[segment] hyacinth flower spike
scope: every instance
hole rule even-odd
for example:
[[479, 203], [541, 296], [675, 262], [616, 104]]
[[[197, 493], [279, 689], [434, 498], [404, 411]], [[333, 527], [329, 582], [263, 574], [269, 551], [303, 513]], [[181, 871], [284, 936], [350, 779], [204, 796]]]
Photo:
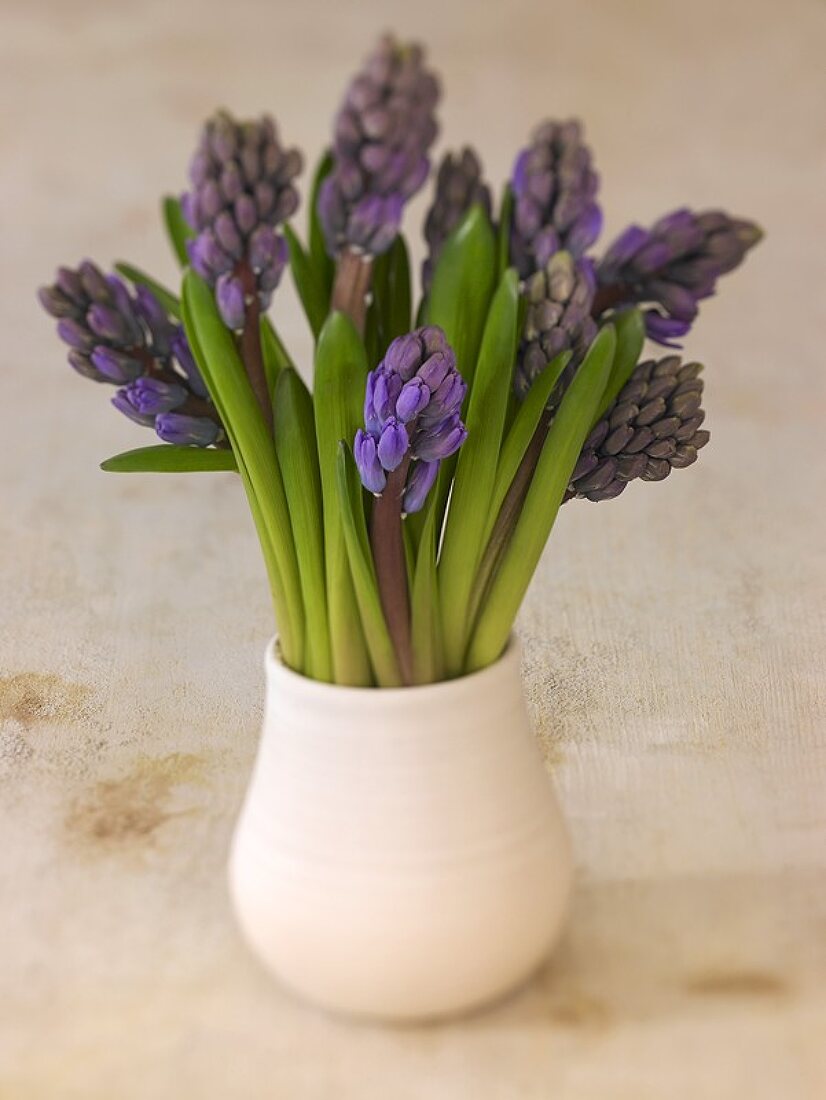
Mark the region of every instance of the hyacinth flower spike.
[[699, 450], [709, 441], [710, 433], [701, 427], [706, 415], [701, 406], [703, 386], [700, 363], [683, 364], [678, 356], [670, 356], [657, 361], [652, 360], [639, 364], [615, 401], [594, 428], [586, 442], [572, 475], [566, 499], [576, 496], [594, 501], [608, 500], [620, 495], [632, 480], [660, 481], [669, 475], [672, 469], [684, 468], [696, 462]]
[[427, 152], [438, 134], [435, 112], [440, 88], [434, 74], [425, 67], [423, 50], [417, 45], [401, 45], [391, 36], [383, 37], [349, 86], [334, 123], [332, 170], [319, 191], [318, 210], [329, 253], [337, 261], [332, 300], [332, 307], [348, 314], [359, 331], [363, 332], [373, 259], [390, 248], [398, 234], [404, 206], [426, 181], [430, 165]]
[[187, 244], [191, 266], [213, 289], [223, 323], [237, 335], [244, 365], [268, 426], [272, 429], [272, 408], [264, 371], [260, 332], [260, 315], [268, 308], [287, 261], [287, 245], [277, 226], [295, 213], [300, 200], [293, 181], [303, 168], [300, 151], [281, 146], [274, 121], [266, 115], [257, 121], [238, 122], [222, 110], [206, 123], [190, 167], [191, 190], [181, 197], [181, 211], [195, 235]]
[[632, 224], [610, 246], [597, 267], [598, 288], [594, 304], [594, 314], [597, 318], [608, 309], [631, 303], [649, 307], [644, 311], [647, 334], [653, 340], [667, 347], [677, 347], [674, 341], [686, 335], [698, 314], [698, 302], [715, 294], [717, 279], [739, 266], [748, 252], [762, 237], [762, 231], [754, 222], [733, 218], [718, 210], [697, 214], [684, 207], [662, 218], [649, 231]]
[[441, 461], [458, 451], [467, 435], [460, 413], [467, 387], [456, 368], [455, 355], [440, 327], [427, 325], [393, 341], [380, 365], [368, 375], [364, 408], [365, 426], [356, 433], [353, 450], [361, 482], [374, 496], [370, 536], [381, 602], [404, 684], [411, 684], [413, 675], [408, 587], [402, 527], [403, 515], [421, 510], [436, 478]]
[[492, 209], [491, 190], [482, 178], [481, 162], [474, 150], [466, 146], [457, 154], [447, 153], [441, 162], [436, 175], [435, 194], [424, 223], [424, 236], [429, 249], [422, 268], [422, 288], [426, 295], [429, 291], [436, 265], [447, 240], [473, 205], [480, 205], [490, 218]]
[[580, 123], [574, 119], [562, 123], [547, 121], [537, 127], [528, 146], [519, 153], [514, 166], [511, 182], [514, 201], [510, 241], [510, 259], [523, 280], [543, 269], [554, 252], [565, 249], [576, 259], [580, 258], [598, 237], [602, 223], [602, 212], [596, 201], [599, 179], [593, 168], [590, 150], [584, 142]]
[[39, 300], [46, 311], [57, 320], [58, 336], [69, 346], [68, 362], [81, 376], [119, 387], [111, 403], [132, 421], [154, 429], [163, 442], [202, 447], [226, 445], [223, 427], [195, 364], [182, 327], [168, 315], [156, 296], [144, 285], [130, 290], [125, 281], [115, 274], [106, 275], [88, 259], [75, 269], [59, 268], [54, 284], [39, 291]]

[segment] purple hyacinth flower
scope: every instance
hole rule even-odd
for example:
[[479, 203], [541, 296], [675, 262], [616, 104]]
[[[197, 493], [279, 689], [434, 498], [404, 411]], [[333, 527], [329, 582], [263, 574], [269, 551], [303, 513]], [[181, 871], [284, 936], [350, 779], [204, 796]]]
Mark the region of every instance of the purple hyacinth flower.
[[64, 318], [59, 319], [57, 327], [58, 337], [71, 347], [84, 352], [90, 351], [95, 347], [96, 337], [85, 325], [73, 318]]
[[127, 394], [125, 388], [117, 391], [111, 399], [112, 405], [131, 420], [142, 426], [153, 427], [155, 423], [155, 416], [139, 412], [135, 407]]
[[359, 429], [356, 435], [354, 445], [354, 455], [359, 474], [363, 484], [368, 491], [375, 494], [381, 493], [386, 485], [386, 474], [378, 458], [376, 442], [371, 435]]
[[396, 413], [399, 419], [405, 424], [414, 419], [425, 409], [431, 398], [431, 392], [428, 386], [418, 377], [414, 377], [401, 388], [396, 404]]
[[222, 429], [195, 364], [182, 327], [171, 318], [155, 294], [145, 286], [130, 287], [117, 275], [106, 275], [88, 259], [75, 270], [59, 268], [54, 284], [38, 292], [41, 304], [58, 322], [58, 335], [71, 346], [67, 359], [74, 370], [88, 379], [122, 386], [113, 399], [116, 408], [135, 422], [153, 427], [157, 415], [165, 415], [191, 401], [190, 407], [203, 412], [203, 419], [214, 426], [200, 434], [218, 439]]
[[245, 316], [245, 297], [243, 288], [239, 279], [226, 273], [219, 276], [215, 285], [215, 294], [217, 306], [225, 325], [230, 329], [237, 331], [243, 329]]
[[137, 379], [124, 389], [124, 393], [139, 413], [150, 415], [156, 415], [172, 411], [182, 405], [187, 399], [188, 394], [186, 388], [182, 385], [167, 382], [151, 377], [143, 377]]
[[448, 457], [458, 450], [467, 437], [467, 432], [458, 414], [453, 414], [435, 426], [432, 430], [417, 443], [417, 456], [426, 461], [438, 461]]
[[136, 286], [135, 291], [135, 311], [143, 321], [149, 331], [153, 348], [159, 356], [167, 356], [171, 353], [176, 327], [161, 304], [153, 293], [146, 286]]
[[715, 294], [717, 278], [740, 265], [748, 251], [762, 238], [762, 231], [753, 222], [732, 218], [721, 211], [709, 211], [698, 214], [682, 207], [660, 219], [649, 230], [633, 225], [624, 230], [607, 250], [596, 271], [599, 287], [595, 301], [595, 316], [607, 309], [631, 303], [651, 307], [643, 311], [648, 337], [666, 346], [679, 347], [674, 341], [687, 333], [698, 312], [698, 302]]
[[520, 152], [514, 166], [511, 182], [514, 200], [510, 245], [511, 261], [524, 280], [543, 269], [554, 254], [563, 248], [578, 260], [598, 237], [602, 223], [602, 212], [596, 201], [599, 180], [593, 168], [590, 150], [584, 142], [580, 125], [575, 119], [562, 123], [547, 121], [535, 130], [529, 146]]
[[691, 328], [691, 321], [665, 316], [654, 309], [643, 312], [647, 336], [664, 347], [679, 348], [681, 344], [674, 342], [685, 336]]
[[[441, 350], [437, 350], [427, 358], [417, 372], [418, 378], [425, 384], [432, 394], [436, 392], [451, 372], [455, 364], [452, 356]], [[456, 379], [461, 377], [455, 374]]]
[[384, 365], [388, 373], [398, 377], [403, 382], [409, 381], [422, 365], [422, 340], [420, 335], [415, 332], [400, 336], [391, 343], [387, 350], [384, 361]]
[[409, 447], [410, 443], [407, 431], [403, 423], [395, 417], [389, 417], [385, 422], [381, 430], [377, 444], [377, 454], [383, 468], [390, 473], [399, 466]]
[[432, 393], [430, 402], [421, 412], [422, 423], [433, 424], [441, 421], [460, 410], [467, 392], [467, 385], [456, 371], [451, 371], [447, 375]]
[[183, 326], [178, 326], [172, 340], [172, 352], [176, 360], [185, 373], [188, 384], [193, 393], [204, 398], [208, 398], [208, 391], [191, 351]]
[[[226, 112], [220, 112], [205, 124], [196, 153], [189, 167], [192, 190], [180, 199], [184, 216], [197, 235], [187, 245], [192, 268], [216, 290], [216, 299], [223, 321], [233, 330], [242, 329], [252, 306], [267, 309], [286, 263], [287, 245], [275, 228], [296, 211], [299, 201], [294, 182], [302, 167], [302, 157], [297, 150], [282, 147], [273, 120], [266, 116], [257, 121], [239, 123]], [[246, 303], [242, 285], [252, 296]]]
[[597, 327], [591, 315], [594, 297], [595, 285], [591, 263], [586, 259], [576, 260], [565, 250], [553, 254], [543, 269], [530, 277], [524, 285], [524, 295], [527, 303], [521, 341], [519, 346], [514, 380], [517, 394], [524, 398], [536, 378], [559, 353], [568, 349], [572, 352], [570, 361], [559, 379], [549, 400], [550, 409], [557, 406], [596, 334]]
[[121, 385], [133, 381], [139, 377], [144, 368], [141, 361], [126, 353], [102, 345], [94, 348], [90, 357], [95, 368], [110, 382]]
[[440, 91], [435, 77], [425, 68], [423, 52], [419, 46], [401, 46], [390, 37], [384, 37], [349, 87], [335, 121], [333, 145], [334, 167], [319, 191], [318, 212], [331, 256], [350, 248], [376, 256], [388, 249], [398, 233], [404, 205], [422, 185], [429, 171], [428, 151], [436, 137], [437, 127], [434, 114]]
[[[435, 326], [427, 326], [393, 340], [381, 362], [368, 376], [365, 400], [365, 430], [359, 429], [354, 442], [354, 453], [362, 482], [369, 491], [379, 494], [386, 488], [387, 475], [399, 469], [406, 470], [403, 509], [408, 512], [419, 510], [436, 477], [440, 460], [454, 453], [466, 439], [466, 430], [460, 419], [460, 410], [466, 391], [466, 385], [456, 369], [455, 355], [442, 330]], [[436, 387], [433, 391], [427, 380]]]
[[194, 417], [173, 412], [169, 412], [158, 416], [155, 420], [155, 426], [158, 436], [166, 442], [181, 445], [190, 445], [202, 447], [207, 447], [216, 442], [220, 434], [219, 426], [212, 420], [205, 417]]
[[408, 477], [402, 501], [402, 511], [408, 514], [420, 511], [436, 479], [439, 468], [439, 461], [418, 461], [413, 463]]

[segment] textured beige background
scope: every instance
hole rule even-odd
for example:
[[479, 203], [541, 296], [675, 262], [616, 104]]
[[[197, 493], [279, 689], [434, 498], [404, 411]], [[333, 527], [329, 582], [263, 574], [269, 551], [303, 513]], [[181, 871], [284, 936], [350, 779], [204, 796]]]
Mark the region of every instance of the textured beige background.
[[[812, 0], [714, 2], [362, 3], [209, 3], [0, 0], [0, 502], [0, 1097], [7, 1098], [275, 1098], [279, 1100], [810, 1100], [826, 1095], [826, 804], [823, 463], [824, 386], [826, 7]], [[286, 137], [318, 153], [343, 82], [380, 27], [425, 35], [446, 82], [442, 143], [475, 142], [492, 176], [501, 178], [534, 119], [581, 113], [598, 155], [609, 234], [680, 204], [722, 205], [762, 221], [769, 236], [744, 270], [723, 283], [724, 303], [706, 302], [688, 350], [708, 363], [707, 403], [714, 440], [696, 467], [662, 485], [633, 487], [617, 503], [567, 505], [523, 614], [528, 683], [541, 736], [572, 826], [579, 879], [570, 928], [555, 961], [531, 987], [493, 1012], [449, 1027], [398, 1031], [343, 1027], [289, 1001], [256, 969], [229, 920], [223, 877], [228, 838], [255, 751], [262, 646], [271, 629], [263, 574], [241, 493], [232, 477], [115, 480], [96, 471], [99, 459], [147, 437], [106, 408], [106, 393], [73, 377], [32, 294], [60, 260], [129, 258], [172, 278], [153, 196], [179, 186], [200, 118], [217, 104], [276, 113]], [[279, 326], [303, 355], [309, 342], [289, 291], [275, 303]]]

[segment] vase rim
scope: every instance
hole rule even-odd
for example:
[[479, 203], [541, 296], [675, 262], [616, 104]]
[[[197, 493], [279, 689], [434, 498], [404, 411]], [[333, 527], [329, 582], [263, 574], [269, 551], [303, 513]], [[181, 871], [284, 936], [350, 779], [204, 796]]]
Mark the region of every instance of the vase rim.
[[493, 662], [485, 667], [457, 677], [424, 684], [396, 687], [360, 686], [332, 683], [314, 679], [288, 667], [281, 658], [278, 648], [279, 636], [275, 634], [268, 642], [265, 651], [265, 665], [268, 673], [276, 676], [282, 681], [291, 683], [295, 689], [331, 696], [338, 694], [352, 701], [360, 697], [371, 704], [380, 700], [383, 704], [396, 700], [410, 702], [430, 699], [438, 695], [446, 696], [452, 693], [464, 693], [470, 688], [481, 687], [484, 680], [495, 678], [497, 674], [514, 665], [519, 668], [522, 647], [516, 634], [512, 632], [501, 655]]

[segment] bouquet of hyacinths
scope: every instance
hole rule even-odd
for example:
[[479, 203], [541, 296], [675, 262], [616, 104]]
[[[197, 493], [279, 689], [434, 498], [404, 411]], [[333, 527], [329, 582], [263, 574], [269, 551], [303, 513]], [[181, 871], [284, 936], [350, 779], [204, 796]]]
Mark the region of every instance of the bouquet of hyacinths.
[[[272, 118], [240, 123], [223, 111], [206, 123], [190, 166], [190, 190], [163, 203], [166, 227], [184, 272], [180, 297], [127, 263], [106, 276], [90, 261], [61, 270], [40, 296], [80, 375], [118, 387], [111, 401], [120, 412], [155, 431], [162, 443], [121, 454], [102, 463], [111, 472], [237, 470], [248, 498], [271, 585], [283, 661], [315, 680], [352, 685], [396, 686], [445, 680], [487, 666], [499, 658], [561, 505], [572, 497], [600, 502], [619, 495], [634, 480], [657, 481], [693, 463], [710, 436], [703, 426], [701, 366], [673, 355], [641, 361], [644, 337], [671, 349], [689, 331], [702, 301], [762, 236], [756, 225], [715, 211], [676, 210], [647, 229], [631, 225], [600, 257], [590, 253], [602, 228], [597, 176], [578, 122], [544, 122], [518, 156], [497, 208], [471, 149], [443, 157], [426, 221], [422, 297], [414, 307], [408, 249], [400, 230], [404, 206], [428, 179], [440, 88], [420, 49], [385, 38], [351, 82], [335, 120], [332, 146], [318, 165], [310, 193], [307, 237], [302, 242], [295, 225], [302, 154], [282, 144]], [[267, 315], [270, 299], [289, 265], [316, 344], [309, 389]]]

